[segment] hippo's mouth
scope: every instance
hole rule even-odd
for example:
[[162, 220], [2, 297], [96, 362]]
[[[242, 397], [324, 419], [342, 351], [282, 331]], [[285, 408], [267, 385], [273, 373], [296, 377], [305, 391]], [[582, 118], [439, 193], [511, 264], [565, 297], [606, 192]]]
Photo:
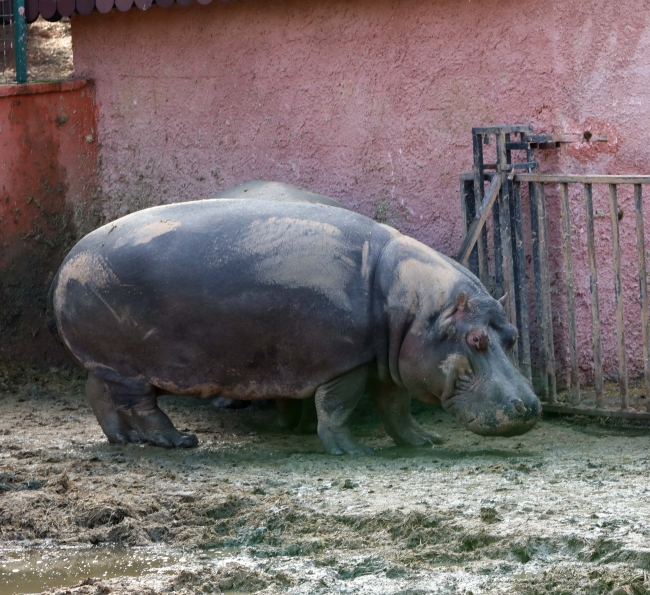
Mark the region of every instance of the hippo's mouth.
[[469, 430], [481, 436], [497, 436], [510, 437], [524, 434], [534, 427], [541, 416], [541, 408], [538, 402], [534, 403], [537, 407], [527, 407], [519, 400], [509, 403], [504, 407], [492, 407], [487, 403], [477, 403], [472, 406], [473, 399], [466, 393], [457, 393], [442, 403], [445, 410], [454, 415], [459, 422]]
[[479, 417], [475, 417], [469, 422], [464, 424], [466, 428], [476, 434], [487, 437], [491, 436], [512, 437], [526, 433], [534, 427], [540, 417], [538, 415], [527, 420], [511, 420], [494, 425], [487, 423], [482, 423]]

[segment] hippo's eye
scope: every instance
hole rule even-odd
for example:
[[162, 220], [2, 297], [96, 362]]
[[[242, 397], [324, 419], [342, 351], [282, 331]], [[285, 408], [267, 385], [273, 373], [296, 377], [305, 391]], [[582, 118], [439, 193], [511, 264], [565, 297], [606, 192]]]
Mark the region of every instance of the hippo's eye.
[[487, 349], [489, 342], [489, 338], [487, 334], [484, 330], [476, 330], [468, 333], [466, 340], [467, 343], [472, 349], [480, 351]]

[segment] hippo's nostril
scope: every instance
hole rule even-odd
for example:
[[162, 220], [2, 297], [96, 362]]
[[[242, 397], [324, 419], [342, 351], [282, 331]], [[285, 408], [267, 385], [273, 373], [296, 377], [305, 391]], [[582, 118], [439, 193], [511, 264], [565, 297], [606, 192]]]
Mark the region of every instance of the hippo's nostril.
[[526, 410], [524, 403], [520, 400], [515, 400], [513, 403], [514, 407], [518, 413], [523, 414]]

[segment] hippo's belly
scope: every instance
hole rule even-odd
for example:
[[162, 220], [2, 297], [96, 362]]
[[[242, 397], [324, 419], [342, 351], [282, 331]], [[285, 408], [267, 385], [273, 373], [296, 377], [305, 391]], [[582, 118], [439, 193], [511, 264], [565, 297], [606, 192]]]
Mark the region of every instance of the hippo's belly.
[[307, 397], [321, 384], [376, 357], [373, 351], [371, 290], [373, 267], [382, 248], [394, 235], [365, 217], [327, 206], [257, 201], [243, 205], [242, 201], [207, 200], [148, 209], [113, 222], [88, 235], [70, 252], [55, 280], [54, 306], [59, 332], [73, 355], [88, 369], [101, 376], [140, 377], [169, 392], [251, 398], [276, 396]]

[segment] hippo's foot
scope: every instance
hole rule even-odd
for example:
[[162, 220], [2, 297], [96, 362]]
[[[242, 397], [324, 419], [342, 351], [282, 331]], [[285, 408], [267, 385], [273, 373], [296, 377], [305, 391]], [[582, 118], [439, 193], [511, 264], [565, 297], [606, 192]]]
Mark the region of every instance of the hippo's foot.
[[327, 452], [337, 455], [345, 454], [358, 455], [367, 455], [373, 453], [371, 449], [360, 444], [353, 438], [347, 425], [351, 414], [363, 393], [367, 378], [367, 366], [362, 366], [318, 387], [315, 396], [315, 403], [318, 419], [318, 434]]
[[134, 383], [129, 383], [127, 397], [119, 388], [124, 388], [112, 382], [106, 382], [90, 372], [86, 386], [86, 397], [102, 428], [110, 443], [118, 444], [135, 443], [148, 443], [152, 445], [166, 447], [192, 447], [198, 445], [198, 439], [195, 435], [179, 432], [168, 417], [157, 405], [155, 394], [151, 388], [141, 389], [141, 394], [134, 394]]
[[286, 430], [294, 430], [297, 434], [304, 435], [313, 434], [317, 433], [317, 413], [316, 411], [314, 397], [299, 400], [287, 398], [276, 398], [275, 403], [280, 415], [280, 427]]
[[409, 392], [394, 385], [382, 384], [378, 387], [375, 387], [373, 399], [380, 413], [386, 431], [398, 446], [419, 446], [441, 444], [445, 441], [441, 436], [434, 432], [426, 430], [419, 425], [411, 415], [411, 396]]
[[317, 434], [318, 418], [314, 397], [310, 397], [301, 401], [301, 414], [300, 419], [296, 427], [296, 433], [302, 435]]
[[374, 451], [369, 447], [362, 445], [353, 438], [348, 428], [331, 428], [318, 423], [318, 434], [326, 450], [329, 454], [338, 455], [348, 454], [356, 456], [371, 455]]
[[300, 421], [302, 410], [302, 402], [294, 399], [286, 398], [276, 398], [275, 401], [277, 409], [279, 413], [279, 419], [280, 427], [284, 430], [292, 430], [296, 428]]
[[198, 446], [198, 439], [196, 435], [177, 431], [168, 417], [156, 404], [155, 408], [143, 411], [132, 408], [123, 408], [117, 409], [120, 415], [137, 434], [140, 442], [146, 442], [154, 446], [169, 448], [179, 447], [184, 448]]
[[410, 419], [406, 424], [399, 427], [392, 427], [390, 432], [387, 431], [397, 445], [402, 446], [414, 446], [437, 445], [442, 444], [446, 441], [440, 435], [435, 432], [426, 430], [421, 426], [409, 415]]
[[115, 444], [124, 444], [132, 442], [143, 442], [136, 431], [132, 429], [130, 425], [124, 421], [118, 413], [105, 383], [91, 372], [87, 379], [85, 395], [89, 404], [109, 442]]
[[251, 405], [251, 401], [247, 400], [241, 400], [233, 399], [225, 397], [216, 397], [212, 403], [213, 407], [220, 410], [226, 409], [227, 410], [236, 410], [246, 408]]

